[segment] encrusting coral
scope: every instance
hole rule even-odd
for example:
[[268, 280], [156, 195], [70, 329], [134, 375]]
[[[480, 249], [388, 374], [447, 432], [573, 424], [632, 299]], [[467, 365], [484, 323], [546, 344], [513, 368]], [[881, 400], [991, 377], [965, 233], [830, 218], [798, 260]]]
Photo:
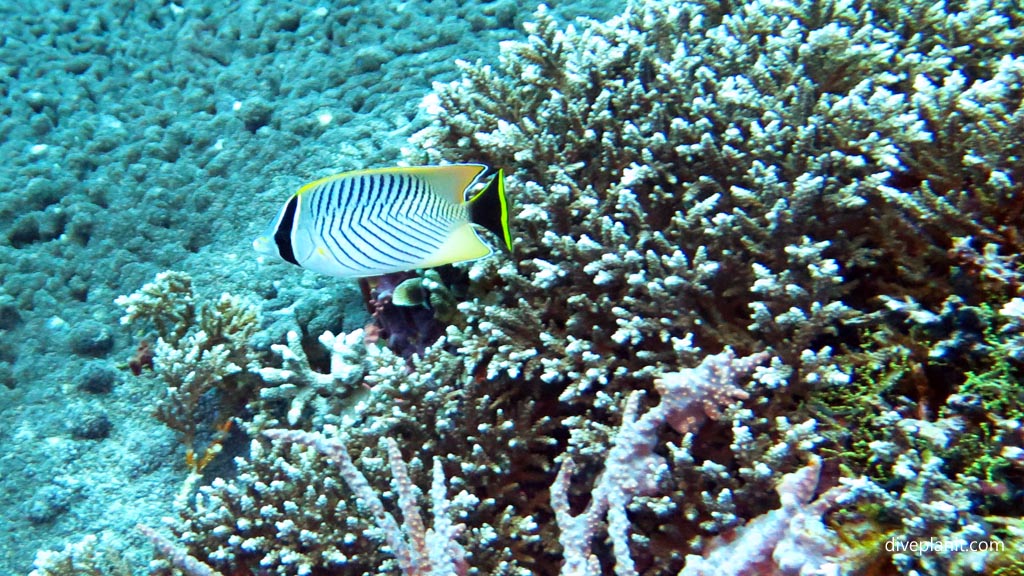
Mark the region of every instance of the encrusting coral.
[[[213, 568], [238, 574], [410, 573], [399, 544], [384, 546], [376, 510], [397, 506], [409, 523], [411, 491], [440, 477], [467, 501], [448, 510], [469, 567], [487, 574], [693, 574], [724, 561], [713, 543], [756, 536], [773, 563], [763, 573], [874, 568], [938, 573], [958, 569], [949, 557], [917, 557], [841, 546], [862, 526], [901, 539], [998, 537], [990, 492], [1016, 493], [1024, 483], [1019, 457], [1024, 438], [996, 423], [1012, 421], [1020, 404], [985, 396], [992, 387], [1020, 390], [1020, 355], [989, 343], [998, 332], [1019, 348], [1021, 175], [1024, 18], [1010, 0], [961, 4], [754, 0], [736, 5], [711, 1], [632, 1], [622, 15], [604, 23], [587, 20], [563, 28], [541, 7], [525, 41], [504, 43], [498, 65], [461, 63], [462, 80], [437, 86], [423, 106], [434, 122], [411, 138], [408, 162], [478, 161], [505, 168], [514, 205], [515, 258], [489, 258], [466, 267], [470, 290], [440, 340], [407, 357], [356, 332], [321, 337], [331, 356], [330, 374], [312, 370], [295, 330], [250, 372], [265, 385], [254, 418], [243, 425], [254, 441], [235, 478], [217, 479], [168, 527], [189, 554]], [[344, 451], [369, 487], [342, 486], [334, 466], [294, 442], [330, 456]], [[409, 479], [389, 490], [394, 471], [384, 465], [392, 441], [402, 448]], [[330, 449], [300, 432], [264, 432], [269, 428], [314, 426], [333, 431]], [[712, 406], [692, 412], [667, 409], [687, 391]], [[700, 384], [716, 380], [715, 366], [730, 372], [720, 396], [709, 399]], [[1006, 497], [1001, 518], [1024, 515], [1021, 501]], [[981, 488], [969, 459], [985, 462], [987, 488]], [[796, 545], [800, 529], [814, 529], [813, 540]], [[780, 510], [766, 494], [779, 485]], [[750, 570], [766, 557], [749, 554]]]

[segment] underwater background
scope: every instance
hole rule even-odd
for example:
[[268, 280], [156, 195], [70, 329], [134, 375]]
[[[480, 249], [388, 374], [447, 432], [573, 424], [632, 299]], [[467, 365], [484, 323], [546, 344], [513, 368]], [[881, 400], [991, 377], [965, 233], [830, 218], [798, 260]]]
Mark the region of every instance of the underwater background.
[[[398, 3], [0, 2], [0, 461], [0, 574], [67, 575], [594, 574], [1024, 574], [1024, 272], [1020, 256], [1024, 215], [1024, 7], [1016, 0], [649, 1], [516, 3], [412, 0]], [[514, 249], [480, 261], [359, 282], [335, 279], [257, 256], [250, 244], [299, 185], [348, 169], [477, 161], [506, 171]], [[411, 285], [420, 298], [412, 304], [394, 296]]]

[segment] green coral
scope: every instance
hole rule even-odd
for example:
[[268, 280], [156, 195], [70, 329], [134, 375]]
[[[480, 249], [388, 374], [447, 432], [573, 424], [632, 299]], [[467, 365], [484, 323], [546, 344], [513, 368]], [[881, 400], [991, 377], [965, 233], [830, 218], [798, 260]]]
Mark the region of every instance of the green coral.
[[1024, 383], [1019, 362], [1012, 359], [1010, 345], [995, 329], [995, 314], [990, 306], [981, 306], [988, 321], [984, 340], [990, 351], [981, 370], [965, 372], [965, 380], [958, 390], [959, 395], [979, 408], [968, 416], [972, 425], [944, 457], [963, 466], [963, 474], [981, 479], [993, 487], [1005, 487], [1006, 491], [994, 489], [994, 495], [985, 495], [982, 500], [989, 504], [983, 508], [992, 510], [1004, 508], [1014, 490], [1010, 483], [1020, 484], [1024, 477], [1020, 463], [1006, 457], [1004, 449], [1008, 446], [1020, 448], [1024, 441], [1020, 426], [1024, 413]]
[[[902, 339], [907, 345], [860, 353], [851, 383], [819, 390], [807, 407], [822, 423], [822, 434], [830, 441], [822, 449], [823, 454], [838, 461], [852, 477], [863, 473], [882, 486], [902, 485], [904, 480], [895, 473], [894, 458], [879, 457], [879, 453], [915, 452], [924, 460], [934, 455], [942, 462], [941, 471], [947, 478], [955, 479], [968, 489], [980, 515], [1004, 512], [1024, 480], [1024, 468], [1019, 460], [1008, 456], [1008, 450], [1014, 451], [1024, 446], [1024, 433], [1019, 425], [1024, 414], [1024, 392], [1020, 361], [1015, 358], [1016, 342], [1006, 336], [1008, 323], [999, 317], [996, 305], [982, 304], [975, 307], [957, 307], [957, 314], [931, 315], [915, 307], [910, 316], [915, 319], [902, 335], [894, 331], [887, 335], [889, 343]], [[951, 385], [948, 391], [933, 389], [934, 384], [924, 376], [924, 370], [942, 369]], [[980, 331], [960, 326], [943, 333], [935, 328], [953, 318], [968, 319], [966, 323], [980, 322]], [[892, 414], [903, 414], [901, 434], [893, 434]]]
[[822, 433], [830, 442], [821, 448], [822, 456], [839, 460], [847, 469], [847, 475], [866, 474], [883, 485], [893, 479], [888, 466], [877, 460], [871, 447], [873, 442], [883, 442], [891, 438], [891, 431], [877, 422], [882, 409], [891, 409], [891, 404], [887, 399], [899, 382], [911, 370], [906, 355], [898, 355], [879, 361], [867, 361], [853, 367], [854, 376], [847, 385], [829, 387], [816, 393], [807, 407], [822, 425]]
[[990, 368], [980, 373], [971, 371], [966, 372], [966, 380], [960, 387], [959, 393], [966, 395], [976, 395], [985, 413], [1003, 418], [1020, 420], [1024, 415], [1024, 390], [1018, 365], [1010, 360], [1009, 351], [1003, 342], [989, 330], [985, 340], [992, 348], [991, 359], [992, 363]]

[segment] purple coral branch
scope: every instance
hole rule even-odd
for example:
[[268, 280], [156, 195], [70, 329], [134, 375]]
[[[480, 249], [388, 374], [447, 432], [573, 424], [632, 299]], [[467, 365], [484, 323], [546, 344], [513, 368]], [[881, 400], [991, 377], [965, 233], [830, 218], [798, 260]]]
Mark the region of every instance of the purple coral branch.
[[678, 576], [741, 576], [757, 574], [839, 575], [841, 571], [838, 557], [842, 554], [835, 544], [837, 540], [820, 519], [831, 508], [849, 491], [844, 487], [833, 487], [813, 501], [814, 493], [818, 486], [822, 459], [813, 455], [807, 466], [783, 477], [775, 487], [782, 506], [753, 519], [736, 531], [735, 538], [708, 551], [704, 557], [689, 554], [685, 567]]
[[654, 383], [660, 395], [659, 403], [638, 418], [639, 402], [643, 392], [635, 392], [627, 400], [621, 425], [605, 462], [605, 469], [593, 489], [591, 501], [581, 515], [571, 516], [568, 498], [569, 485], [575, 465], [571, 458], [565, 458], [551, 489], [551, 502], [560, 530], [560, 539], [565, 560], [561, 573], [566, 576], [599, 573], [597, 559], [590, 552], [591, 542], [605, 516], [616, 562], [615, 569], [618, 576], [636, 575], [636, 571], [629, 549], [629, 523], [626, 510], [633, 497], [654, 494], [657, 489], [657, 479], [667, 467], [665, 460], [654, 452], [658, 429], [666, 423], [682, 434], [695, 431], [708, 418], [717, 419], [723, 406], [749, 396], [736, 385], [738, 378], [766, 359], [769, 354], [762, 352], [738, 359], [729, 348], [721, 353], [706, 357], [697, 367], [664, 375]]
[[222, 576], [222, 574], [194, 557], [149, 526], [139, 523], [136, 528], [148, 537], [158, 551], [171, 562], [173, 566], [179, 569], [188, 576]]
[[408, 469], [396, 442], [391, 438], [386, 438], [385, 442], [393, 480], [397, 492], [399, 509], [401, 510], [406, 534], [410, 542], [407, 548], [409, 556], [409, 565], [416, 566], [423, 564], [429, 557], [426, 548], [426, 530], [417, 503], [414, 485], [409, 476]]

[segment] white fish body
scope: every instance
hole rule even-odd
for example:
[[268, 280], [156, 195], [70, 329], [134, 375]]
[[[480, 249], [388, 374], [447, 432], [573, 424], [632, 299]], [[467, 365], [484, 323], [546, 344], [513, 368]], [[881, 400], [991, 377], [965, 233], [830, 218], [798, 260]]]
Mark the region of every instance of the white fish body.
[[[264, 233], [253, 242], [255, 250], [261, 254], [277, 256], [296, 265], [331, 276], [352, 278], [372, 276], [483, 258], [493, 251], [478, 235], [473, 225], [484, 226], [498, 234], [510, 250], [507, 203], [504, 192], [503, 174], [500, 170], [484, 191], [467, 200], [466, 192], [487, 168], [479, 164], [456, 164], [441, 166], [401, 167], [354, 171], [323, 178], [301, 187], [285, 204]], [[478, 206], [487, 209], [478, 222], [473, 217]]]

